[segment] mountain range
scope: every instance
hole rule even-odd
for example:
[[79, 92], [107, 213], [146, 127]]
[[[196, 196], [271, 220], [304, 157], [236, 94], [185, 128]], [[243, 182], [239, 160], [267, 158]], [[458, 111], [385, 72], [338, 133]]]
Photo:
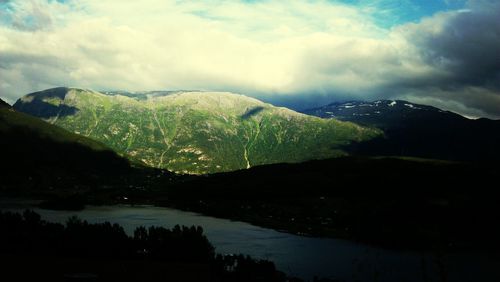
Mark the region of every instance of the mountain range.
[[252, 98], [232, 93], [218, 92], [185, 91], [177, 92], [159, 91], [149, 92], [99, 92], [82, 89], [61, 87], [29, 94], [19, 99], [14, 105], [14, 109], [43, 119], [51, 124], [59, 126], [71, 132], [102, 142], [117, 152], [133, 161], [179, 173], [200, 174], [229, 171], [248, 168], [258, 165], [287, 162], [300, 162], [313, 159], [322, 159], [347, 155], [351, 144], [367, 141], [381, 134], [378, 129], [363, 127], [353, 123], [310, 116], [287, 109], [273, 106]]
[[334, 119], [353, 122], [365, 126], [378, 128], [384, 131], [384, 136], [379, 137], [363, 143], [357, 144], [356, 150], [358, 154], [379, 155], [410, 156], [437, 159], [465, 161], [489, 161], [500, 160], [500, 150], [498, 146], [500, 142], [500, 121], [482, 118], [474, 120], [466, 118], [458, 114], [429, 106], [417, 104], [401, 100], [380, 100], [372, 102], [356, 101], [340, 103], [333, 103], [325, 106], [304, 111], [304, 113], [328, 119]]
[[[67, 129], [56, 135], [72, 136], [88, 147], [104, 146], [135, 163], [180, 173], [201, 174], [231, 171], [260, 165], [287, 162], [301, 162], [314, 159], [323, 159], [348, 155], [403, 156], [460, 161], [492, 161], [500, 159], [500, 121], [485, 119], [472, 120], [455, 113], [428, 106], [400, 100], [356, 101], [332, 104], [298, 113], [289, 109], [274, 106], [246, 96], [224, 92], [180, 91], [120, 92], [98, 92], [84, 89], [59, 87], [29, 94], [21, 98], [14, 104], [13, 109], [42, 119], [55, 126], [48, 131]], [[10, 109], [9, 105], [1, 101], [1, 108]], [[25, 124], [41, 124], [29, 121]], [[20, 115], [10, 110], [11, 115]]]
[[[84, 204], [121, 203], [154, 204], [237, 220], [302, 234], [351, 238], [388, 246], [409, 246], [426, 248], [431, 245], [460, 247], [484, 242], [486, 249], [497, 248], [500, 231], [493, 223], [498, 216], [498, 189], [491, 189], [498, 173], [498, 165], [494, 162], [471, 163], [427, 159], [447, 157], [437, 150], [459, 154], [457, 158], [495, 156], [497, 149], [486, 139], [488, 135], [495, 139], [496, 120], [469, 120], [455, 114], [430, 107], [399, 101], [351, 102], [315, 109], [313, 113], [322, 117], [312, 117], [269, 105], [247, 97], [226, 93], [185, 92], [103, 93], [79, 89], [59, 88], [24, 96], [14, 106], [0, 105], [0, 146], [2, 179], [0, 183], [0, 196], [17, 195], [46, 199], [45, 208], [82, 208]], [[291, 162], [309, 158], [341, 155], [363, 152], [382, 155], [404, 148], [404, 157], [381, 157], [351, 156], [296, 163], [262, 165], [236, 171], [199, 176], [173, 175], [164, 170], [150, 169], [139, 164], [148, 162], [130, 155], [130, 150], [119, 151], [126, 159], [112, 151], [122, 143], [136, 151], [143, 147], [146, 153], [172, 145], [172, 154], [164, 154], [165, 161], [173, 158], [188, 169], [189, 159], [183, 159], [186, 147], [178, 147], [179, 140], [184, 140], [186, 146], [201, 146], [210, 138], [223, 149], [210, 155], [224, 154], [213, 160], [239, 161], [240, 168], [247, 168], [242, 152], [247, 150], [249, 161], [254, 161], [257, 153], [277, 162]], [[446, 134], [467, 137], [474, 129], [485, 145], [468, 148], [472, 144], [449, 138]], [[259, 147], [242, 147], [242, 140], [258, 140]], [[195, 162], [207, 152], [191, 151]], [[174, 138], [165, 140], [172, 129], [179, 128]], [[18, 112], [15, 108], [29, 112], [45, 120]], [[322, 151], [339, 153], [329, 155], [309, 154]], [[405, 157], [419, 154], [430, 157], [424, 159]], [[346, 121], [338, 121], [332, 117], [359, 122], [362, 126]], [[154, 161], [157, 154], [142, 154]], [[454, 146], [462, 146], [463, 151], [453, 151]], [[452, 149], [443, 146], [444, 142], [450, 142]], [[276, 133], [284, 139], [280, 144]], [[489, 155], [477, 154], [489, 150]], [[99, 143], [98, 133], [104, 137]], [[104, 134], [116, 137], [107, 139]]]

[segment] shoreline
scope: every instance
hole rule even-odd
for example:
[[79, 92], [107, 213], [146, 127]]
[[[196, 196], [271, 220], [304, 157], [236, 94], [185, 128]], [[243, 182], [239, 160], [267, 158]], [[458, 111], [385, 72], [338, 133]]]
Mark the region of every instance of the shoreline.
[[74, 209], [55, 209], [41, 206], [47, 200], [24, 197], [8, 197], [0, 196], [0, 210], [2, 210], [4, 202], [11, 203], [21, 203], [17, 208], [25, 209], [24, 204], [29, 204], [26, 208], [34, 207], [45, 210], [56, 211], [76, 211], [80, 212], [85, 210], [87, 206], [98, 207], [108, 206], [109, 207], [129, 207], [162, 208], [184, 212], [192, 213], [200, 216], [232, 221], [230, 222], [241, 222], [261, 228], [269, 229], [278, 232], [308, 238], [327, 239], [344, 240], [353, 243], [386, 250], [408, 252], [432, 252], [445, 253], [466, 252], [470, 251], [484, 253], [497, 253], [498, 250], [478, 245], [474, 246], [473, 244], [458, 246], [448, 246], [436, 245], [424, 247], [412, 245], [386, 244], [357, 238], [350, 236], [346, 233], [331, 231], [327, 233], [311, 233], [303, 232], [300, 227], [283, 224], [279, 222], [270, 220], [262, 219], [250, 215], [246, 216], [226, 216], [215, 213], [204, 212], [191, 206], [183, 206], [174, 203], [169, 205], [164, 202], [160, 203], [153, 201], [137, 201], [133, 202], [129, 200], [125, 201], [93, 202], [89, 201], [82, 208]]

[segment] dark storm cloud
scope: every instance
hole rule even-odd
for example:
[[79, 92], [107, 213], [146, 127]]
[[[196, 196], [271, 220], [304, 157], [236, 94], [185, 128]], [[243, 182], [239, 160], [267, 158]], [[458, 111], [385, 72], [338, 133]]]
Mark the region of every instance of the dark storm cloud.
[[413, 42], [419, 47], [426, 62], [439, 69], [442, 69], [451, 74], [449, 78], [443, 81], [458, 86], [464, 85], [500, 89], [500, 4], [495, 6], [495, 9], [462, 12], [453, 16], [442, 26], [442, 30], [436, 34], [422, 33], [415, 35], [416, 41]]
[[397, 29], [415, 50], [415, 55], [428, 70], [419, 75], [400, 73], [391, 74], [398, 79], [389, 79], [387, 83], [377, 90], [382, 96], [391, 97], [397, 96], [424, 102], [430, 103], [473, 116], [486, 116], [494, 118], [500, 118], [500, 2], [494, 3], [490, 1], [475, 1], [468, 5], [470, 9], [439, 14], [415, 24], [410, 24], [402, 26]]

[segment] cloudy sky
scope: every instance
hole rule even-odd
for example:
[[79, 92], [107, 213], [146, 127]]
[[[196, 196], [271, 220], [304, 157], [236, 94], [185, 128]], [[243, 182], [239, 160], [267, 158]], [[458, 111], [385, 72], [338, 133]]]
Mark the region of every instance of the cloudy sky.
[[0, 97], [11, 103], [26, 93], [57, 86], [74, 86], [99, 90], [169, 90], [190, 89], [232, 91], [300, 109], [336, 101], [365, 99], [398, 98], [433, 105], [474, 117], [500, 118], [500, 0], [396, 0], [276, 1], [270, 0], [224, 1], [220, 0], [186, 1], [153, 0], [145, 1], [96, 0], [0, 0]]

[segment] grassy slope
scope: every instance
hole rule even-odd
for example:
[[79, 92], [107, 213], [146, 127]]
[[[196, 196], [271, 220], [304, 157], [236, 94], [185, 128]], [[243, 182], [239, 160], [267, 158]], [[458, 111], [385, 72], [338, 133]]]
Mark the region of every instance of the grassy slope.
[[[344, 149], [352, 140], [357, 142], [369, 139], [379, 134], [377, 130], [367, 129], [354, 124], [332, 120], [325, 120], [300, 114], [287, 109], [275, 107], [245, 96], [225, 93], [185, 92], [164, 96], [158, 95], [142, 96], [136, 99], [120, 95], [106, 95], [96, 92], [77, 89], [68, 89], [66, 96], [46, 95], [42, 99], [39, 92], [26, 96], [15, 104], [15, 108], [41, 117], [40, 108], [48, 105], [56, 110], [45, 116], [46, 120], [79, 134], [101, 141], [120, 153], [151, 166], [183, 173], [209, 173], [235, 170], [263, 164], [286, 162], [298, 162], [307, 160], [341, 156], [346, 154]], [[35, 104], [38, 100], [43, 99], [43, 105]], [[75, 109], [71, 113], [65, 114], [66, 109]]]

